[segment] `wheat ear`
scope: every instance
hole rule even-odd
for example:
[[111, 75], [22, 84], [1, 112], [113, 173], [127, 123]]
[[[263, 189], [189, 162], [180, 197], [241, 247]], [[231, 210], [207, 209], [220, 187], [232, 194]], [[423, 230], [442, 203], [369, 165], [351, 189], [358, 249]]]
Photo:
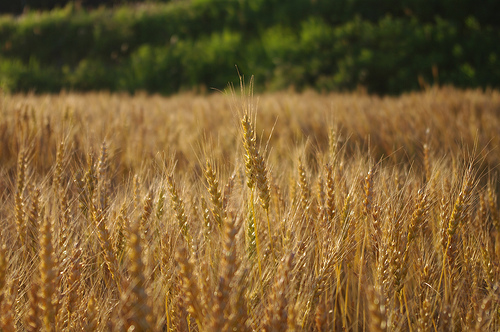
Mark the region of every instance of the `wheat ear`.
[[[401, 282], [406, 276], [408, 269], [408, 256], [411, 244], [416, 237], [416, 232], [418, 228], [422, 226], [429, 208], [427, 203], [428, 199], [426, 194], [422, 188], [418, 194], [418, 199], [416, 208], [412, 216], [409, 227], [408, 231], [407, 240], [404, 252], [402, 256], [402, 261], [400, 262], [401, 270], [400, 268], [401, 273], [396, 279], [396, 286], [399, 286], [399, 282]], [[401, 289], [403, 286], [401, 284]]]
[[94, 220], [100, 245], [103, 253], [105, 263], [118, 290], [121, 294], [122, 288], [118, 260], [113, 248], [109, 232], [106, 226], [104, 212], [100, 209], [92, 212], [93, 220]]
[[326, 165], [326, 189], [327, 187], [326, 194], [326, 215], [330, 227], [335, 215], [335, 207], [336, 209], [335, 200], [335, 188], [334, 173], [332, 165]]
[[[440, 291], [446, 268], [446, 260], [448, 259], [450, 266], [450, 271], [453, 267], [454, 262], [455, 263], [453, 250], [455, 246], [455, 235], [461, 221], [463, 221], [473, 187], [473, 177], [471, 168], [470, 166], [464, 177], [462, 188], [456, 200], [450, 217], [448, 223], [445, 234], [447, 235], [446, 240], [443, 239], [443, 243], [445, 243], [445, 247], [443, 249], [443, 259], [441, 273], [438, 284], [437, 290]], [[433, 308], [434, 306], [435, 308], [438, 297], [436, 297]]]
[[309, 206], [311, 194], [311, 192], [308, 181], [306, 171], [301, 158], [299, 159], [298, 170], [299, 179], [298, 183], [300, 190], [300, 200], [303, 213], [304, 213], [305, 216], [309, 210], [310, 206]]
[[212, 312], [210, 326], [213, 331], [220, 331], [224, 328], [228, 316], [231, 311], [231, 307], [227, 308], [230, 303], [230, 296], [231, 290], [230, 286], [233, 279], [238, 268], [236, 249], [236, 243], [235, 238], [238, 230], [235, 224], [235, 220], [231, 218], [224, 219], [224, 237], [221, 267], [220, 266], [221, 271], [219, 277], [217, 287], [215, 294], [215, 301]]
[[108, 210], [110, 203], [109, 199], [110, 193], [110, 181], [108, 177], [109, 169], [109, 160], [107, 147], [105, 142], [103, 142], [101, 148], [100, 155], [97, 166], [97, 174], [98, 180], [97, 185], [97, 196], [95, 200], [95, 205], [104, 211]]
[[219, 188], [219, 183], [217, 179], [217, 175], [210, 162], [207, 160], [204, 173], [207, 184], [207, 190], [210, 195], [210, 200], [212, 203], [213, 208], [212, 209], [212, 214], [217, 225], [220, 229], [222, 226], [222, 222], [224, 218], [224, 212], [221, 192]]
[[27, 331], [34, 332], [42, 330], [42, 326], [40, 318], [41, 314], [39, 306], [39, 296], [38, 294], [40, 286], [36, 281], [31, 284], [31, 288], [28, 294], [29, 304], [27, 315], [25, 321], [25, 326]]
[[146, 292], [144, 272], [145, 268], [143, 261], [142, 254], [143, 250], [142, 241], [140, 234], [140, 221], [138, 220], [132, 223], [128, 238], [129, 250], [129, 259], [130, 265], [129, 269], [130, 277], [129, 285], [127, 293], [129, 296], [124, 298], [128, 312], [127, 315], [129, 318], [129, 328], [140, 331], [148, 331], [152, 330], [152, 311], [150, 306], [148, 303], [148, 297]]
[[74, 318], [76, 315], [76, 311], [78, 303], [79, 297], [83, 295], [79, 291], [80, 286], [81, 282], [82, 262], [81, 261], [82, 249], [78, 247], [74, 251], [71, 261], [67, 283], [68, 297], [67, 302], [67, 314], [68, 326], [71, 330], [75, 328], [75, 323]]
[[40, 206], [40, 200], [41, 192], [39, 188], [36, 188], [31, 196], [31, 204], [27, 220], [27, 241], [28, 255], [31, 257], [35, 256], [39, 249], [39, 238]]
[[187, 220], [185, 213], [184, 203], [178, 192], [177, 187], [174, 180], [173, 175], [167, 175], [167, 182], [173, 207], [178, 224], [182, 234], [186, 240], [189, 246], [190, 246], [189, 226]]
[[180, 268], [180, 274], [182, 286], [182, 290], [187, 306], [187, 311], [195, 320], [200, 330], [204, 330], [202, 328], [204, 320], [203, 312], [199, 297], [201, 293], [194, 274], [194, 265], [188, 258], [188, 252], [183, 244], [181, 245], [176, 253], [175, 258]]
[[248, 114], [244, 114], [241, 120], [241, 128], [243, 135], [243, 144], [245, 152], [244, 156], [245, 164], [245, 168], [247, 179], [247, 185], [250, 189], [250, 210], [252, 215], [251, 219], [254, 230], [256, 250], [259, 273], [259, 277], [262, 283], [262, 268], [260, 250], [259, 226], [255, 216], [254, 199], [254, 190], [256, 182], [256, 176], [254, 160], [255, 160], [254, 156], [258, 154], [254, 130]]
[[14, 278], [16, 279], [12, 279], [8, 282], [8, 286], [9, 292], [7, 297], [6, 295], [1, 305], [1, 310], [2, 314], [0, 318], [0, 330], [7, 332], [13, 332], [17, 331], [15, 321], [15, 307], [17, 295], [19, 287], [19, 278]]
[[278, 272], [276, 281], [271, 292], [268, 304], [265, 311], [264, 320], [262, 324], [262, 330], [267, 332], [276, 331], [286, 331], [288, 327], [288, 296], [287, 292], [290, 281], [290, 277], [293, 267], [294, 254], [290, 253], [286, 257], [282, 259], [280, 270]]
[[45, 216], [41, 228], [40, 272], [40, 279], [41, 283], [39, 299], [40, 301], [40, 308], [42, 312], [42, 320], [45, 331], [55, 331], [56, 311], [56, 303], [55, 296], [56, 292], [55, 285], [55, 280], [57, 276], [55, 262], [54, 251], [52, 241], [52, 232], [53, 232], [51, 223], [48, 217]]
[[385, 302], [382, 297], [379, 290], [375, 287], [370, 287], [367, 292], [369, 304], [369, 313], [370, 331], [380, 332], [387, 331], [387, 310]]
[[98, 316], [98, 306], [97, 306], [95, 297], [91, 295], [89, 298], [87, 303], [86, 303], [84, 316], [83, 323], [83, 330], [86, 332], [96, 331], [99, 325]]
[[152, 238], [153, 231], [151, 225], [149, 221], [153, 211], [153, 194], [151, 190], [144, 199], [142, 213], [140, 221], [140, 233], [143, 237], [147, 246]]
[[7, 268], [6, 247], [4, 243], [0, 248], [0, 305], [2, 304], [4, 297], [6, 280]]
[[25, 218], [24, 195], [23, 195], [26, 183], [26, 179], [27, 157], [23, 148], [19, 153], [18, 157], [17, 166], [17, 181], [15, 199], [15, 216], [17, 227], [18, 235], [21, 245], [25, 245], [26, 241], [26, 227]]

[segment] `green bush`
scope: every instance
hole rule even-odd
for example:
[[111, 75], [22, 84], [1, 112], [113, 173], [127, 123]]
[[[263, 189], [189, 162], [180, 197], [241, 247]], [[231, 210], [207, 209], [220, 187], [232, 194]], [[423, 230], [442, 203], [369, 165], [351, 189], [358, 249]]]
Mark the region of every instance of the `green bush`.
[[159, 92], [167, 94], [176, 92], [180, 87], [181, 82], [180, 78], [182, 75], [180, 62], [178, 57], [174, 52], [173, 48], [169, 47], [152, 47], [149, 45], [143, 45], [131, 55], [128, 64], [124, 70], [124, 75], [121, 80], [120, 85], [123, 89], [131, 91], [138, 90], [143, 90]]
[[59, 91], [64, 86], [60, 72], [53, 68], [41, 66], [37, 59], [32, 57], [29, 62], [25, 64], [19, 60], [2, 59], [0, 56], [0, 87], [7, 91], [15, 92], [19, 91], [26, 92], [30, 91], [39, 92], [50, 92]]
[[68, 67], [62, 69], [71, 88], [71, 89], [78, 90], [115, 90], [118, 88], [119, 76], [117, 68], [108, 66], [99, 61], [90, 59], [83, 59], [74, 70], [69, 71]]
[[500, 87], [500, 70], [497, 62], [500, 52], [500, 29], [491, 11], [498, 7], [497, 2], [486, 0], [483, 6], [473, 6], [471, 1], [440, 0], [423, 7], [423, 0], [381, 0], [374, 6], [374, 0], [328, 1], [291, 0], [285, 3], [275, 0], [243, 0], [239, 1], [193, 0], [158, 4], [105, 8], [89, 11], [71, 5], [48, 12], [30, 12], [17, 18], [6, 16], [0, 18], [0, 83], [11, 90], [57, 91], [62, 87], [81, 90], [99, 89], [174, 93], [179, 90], [201, 87], [221, 89], [229, 82], [237, 80], [236, 65], [242, 74], [256, 75], [259, 84], [267, 89], [282, 89], [291, 86], [300, 89], [313, 87], [322, 90], [352, 90], [361, 86], [374, 93], [395, 94], [420, 88], [421, 82], [459, 85], [463, 87]]

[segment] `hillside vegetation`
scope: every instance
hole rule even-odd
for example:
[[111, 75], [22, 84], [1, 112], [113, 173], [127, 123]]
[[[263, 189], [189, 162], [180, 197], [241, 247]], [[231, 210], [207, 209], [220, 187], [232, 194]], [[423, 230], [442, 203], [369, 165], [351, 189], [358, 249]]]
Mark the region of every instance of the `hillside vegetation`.
[[75, 330], [96, 331], [121, 330], [150, 331], [360, 331], [499, 330], [500, 229], [497, 168], [499, 163], [500, 94], [496, 91], [458, 90], [445, 87], [389, 99], [360, 94], [264, 94], [252, 97], [248, 90], [205, 97], [188, 94], [170, 97], [100, 93], [47, 95], [5, 95], [0, 102], [0, 230], [0, 329], [4, 331]]
[[396, 94], [421, 88], [431, 84], [450, 84], [460, 87], [500, 87], [499, 45], [500, 31], [496, 13], [500, 12], [500, 3], [495, 0], [482, 1], [481, 6], [471, 0], [457, 2], [444, 0], [429, 2], [419, 0], [393, 1], [358, 0], [354, 1], [306, 0], [279, 1], [275, 0], [248, 1], [188, 0], [120, 6], [90, 10], [70, 4], [63, 8], [44, 12], [28, 12], [18, 17], [4, 16], [0, 18], [0, 85], [10, 91], [58, 92], [62, 89], [82, 91], [105, 89], [112, 91], [135, 91], [140, 90], [170, 94], [183, 90], [223, 89], [227, 82], [237, 78], [236, 65], [241, 74], [258, 76], [258, 86], [268, 91], [285, 89], [291, 86], [298, 90], [312, 88], [323, 91], [351, 91], [360, 88], [379, 94]]

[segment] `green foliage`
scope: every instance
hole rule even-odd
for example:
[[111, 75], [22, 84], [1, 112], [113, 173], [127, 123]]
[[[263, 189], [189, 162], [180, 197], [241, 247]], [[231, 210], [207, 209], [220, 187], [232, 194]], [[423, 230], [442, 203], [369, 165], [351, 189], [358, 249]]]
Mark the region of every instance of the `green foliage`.
[[83, 59], [73, 71], [68, 71], [68, 67], [64, 68], [63, 72], [66, 72], [70, 88], [77, 90], [115, 90], [117, 87], [117, 82], [118, 76], [115, 68], [105, 66], [102, 62], [89, 59]]
[[42, 67], [36, 58], [32, 57], [27, 64], [22, 63], [20, 60], [14, 59], [13, 60], [0, 57], [0, 88], [7, 91], [27, 91], [44, 92], [59, 91], [63, 86], [63, 79], [58, 71], [51, 68]]
[[322, 90], [352, 90], [361, 86], [374, 93], [395, 94], [420, 88], [422, 82], [458, 85], [464, 87], [500, 87], [500, 70], [498, 65], [500, 29], [491, 12], [498, 7], [497, 1], [488, 1], [482, 6], [472, 6], [470, 1], [453, 2], [442, 0], [423, 7], [420, 0], [393, 1], [353, 0], [349, 1], [305, 0], [291, 0], [285, 3], [276, 0], [238, 1], [194, 0], [135, 6], [125, 6], [87, 11], [71, 5], [48, 12], [30, 12], [17, 18], [6, 16], [0, 18], [0, 83], [13, 91], [57, 91], [62, 88], [85, 90], [99, 89], [172, 93], [179, 90], [201, 87], [222, 89], [228, 82], [237, 80], [236, 66], [245, 75], [256, 74], [261, 86], [270, 89], [281, 89], [293, 86], [298, 89], [313, 87]]
[[129, 65], [121, 82], [121, 86], [126, 89], [132, 91], [138, 89], [142, 89], [150, 91], [156, 91], [164, 93], [172, 93], [180, 88], [180, 84], [181, 68], [179, 59], [175, 52], [175, 48], [159, 47], [152, 47], [149, 45], [144, 45], [132, 54], [129, 61]]

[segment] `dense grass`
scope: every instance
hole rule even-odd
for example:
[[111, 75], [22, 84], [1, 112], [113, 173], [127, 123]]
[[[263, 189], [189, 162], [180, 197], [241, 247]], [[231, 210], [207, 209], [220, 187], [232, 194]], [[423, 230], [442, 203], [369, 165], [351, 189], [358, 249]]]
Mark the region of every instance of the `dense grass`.
[[243, 331], [329, 331], [333, 330], [368, 331], [464, 330], [495, 331], [499, 329], [500, 228], [497, 174], [500, 119], [500, 92], [441, 88], [394, 98], [381, 98], [360, 94], [319, 95], [315, 93], [248, 95], [248, 91], [202, 96], [188, 94], [169, 97], [117, 94], [3, 95], [0, 104], [0, 219], [2, 247], [0, 251], [0, 322], [2, 330], [104, 330]]

